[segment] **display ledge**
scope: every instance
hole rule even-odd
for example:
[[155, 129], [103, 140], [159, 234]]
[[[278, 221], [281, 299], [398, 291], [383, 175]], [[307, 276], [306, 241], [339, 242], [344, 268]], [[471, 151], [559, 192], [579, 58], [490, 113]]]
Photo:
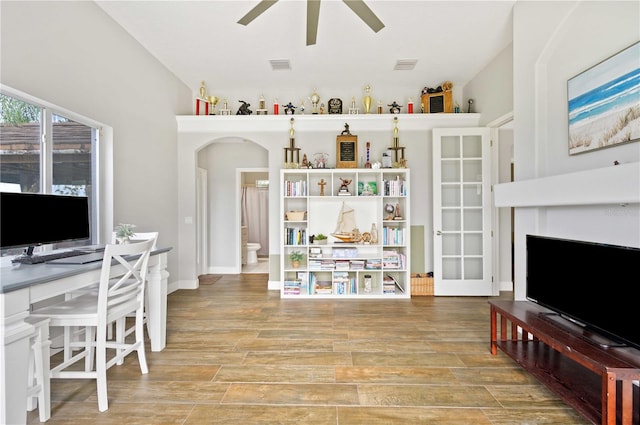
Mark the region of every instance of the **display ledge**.
[[178, 133], [191, 132], [195, 133], [217, 131], [250, 133], [251, 132], [288, 132], [291, 128], [289, 119], [294, 118], [294, 131], [342, 131], [345, 123], [349, 123], [350, 131], [356, 134], [361, 130], [366, 131], [385, 130], [392, 131], [394, 127], [394, 118], [398, 117], [398, 130], [425, 130], [438, 127], [468, 127], [479, 126], [480, 118], [480, 113], [441, 113], [437, 114], [331, 114], [313, 115], [309, 114], [299, 115], [219, 115], [207, 116], [185, 115], [177, 116]]
[[494, 201], [496, 207], [533, 207], [556, 206], [621, 204], [640, 203], [640, 162], [637, 162], [553, 176], [494, 185]]

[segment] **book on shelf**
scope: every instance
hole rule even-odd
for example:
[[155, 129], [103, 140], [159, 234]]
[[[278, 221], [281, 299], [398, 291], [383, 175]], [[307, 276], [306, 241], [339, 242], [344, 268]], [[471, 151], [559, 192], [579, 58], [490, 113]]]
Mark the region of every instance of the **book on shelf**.
[[[396, 278], [391, 275], [385, 275], [383, 279], [383, 293], [385, 289], [385, 286], [388, 286], [388, 293], [395, 293], [395, 288], [397, 288], [402, 292], [404, 293], [405, 291], [404, 289], [397, 280]], [[389, 287], [394, 287], [392, 288]]]
[[315, 283], [315, 294], [333, 294], [332, 283], [331, 281], [318, 280]]
[[377, 258], [375, 259], [367, 259], [365, 268], [369, 270], [378, 270], [382, 268], [382, 260]]
[[350, 261], [345, 259], [338, 259], [340, 260], [335, 260], [335, 270], [349, 270], [350, 268]]
[[294, 197], [299, 196], [307, 196], [307, 183], [305, 179], [300, 181], [285, 181], [283, 189], [284, 193], [284, 196]]

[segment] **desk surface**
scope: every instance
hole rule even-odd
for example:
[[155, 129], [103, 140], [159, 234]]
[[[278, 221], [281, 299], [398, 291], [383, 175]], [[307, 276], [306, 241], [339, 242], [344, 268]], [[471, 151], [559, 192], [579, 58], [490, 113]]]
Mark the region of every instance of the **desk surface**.
[[[44, 263], [31, 265], [25, 264], [14, 264], [11, 266], [0, 268], [0, 293], [6, 293], [34, 285], [56, 280], [79, 274], [102, 267], [102, 261], [98, 261], [92, 263], [79, 265], [75, 264], [52, 264]], [[152, 251], [151, 256], [156, 255], [170, 251], [172, 247], [160, 248]]]

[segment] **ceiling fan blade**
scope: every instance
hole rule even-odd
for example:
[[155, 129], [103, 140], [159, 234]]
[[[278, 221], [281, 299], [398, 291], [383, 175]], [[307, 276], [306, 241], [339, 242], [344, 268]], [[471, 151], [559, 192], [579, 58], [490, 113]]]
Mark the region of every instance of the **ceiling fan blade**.
[[246, 26], [247, 25], [256, 18], [278, 1], [279, 0], [261, 0], [260, 2], [237, 22], [238, 23]]
[[362, 0], [344, 0], [342, 1], [376, 33], [386, 26], [381, 22], [381, 21]]
[[306, 29], [307, 27], [306, 42], [307, 46], [316, 44], [318, 26], [320, 5], [320, 0], [307, 0], [307, 22]]

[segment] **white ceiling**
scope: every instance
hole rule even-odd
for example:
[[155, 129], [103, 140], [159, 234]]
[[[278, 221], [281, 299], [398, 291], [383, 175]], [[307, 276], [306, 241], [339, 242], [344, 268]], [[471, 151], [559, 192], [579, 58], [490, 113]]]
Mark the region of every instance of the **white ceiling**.
[[[512, 8], [515, 0], [493, 1], [365, 0], [369, 7], [386, 26], [376, 34], [341, 0], [321, 0], [316, 46], [306, 46], [306, 0], [281, 0], [246, 26], [236, 23], [260, 0], [158, 1], [126, 1], [99, 1], [95, 2], [160, 61], [196, 93], [202, 80], [206, 81], [208, 93], [233, 97], [233, 92], [275, 94], [293, 87], [309, 89], [307, 95], [316, 87], [319, 93], [347, 89], [359, 96], [365, 84], [371, 84], [373, 94], [382, 87], [414, 87], [417, 94], [422, 87], [435, 87], [448, 80], [459, 86], [466, 84], [512, 41]], [[393, 71], [396, 61], [415, 58], [418, 62], [413, 71]], [[290, 60], [291, 71], [272, 70], [269, 60]]]

